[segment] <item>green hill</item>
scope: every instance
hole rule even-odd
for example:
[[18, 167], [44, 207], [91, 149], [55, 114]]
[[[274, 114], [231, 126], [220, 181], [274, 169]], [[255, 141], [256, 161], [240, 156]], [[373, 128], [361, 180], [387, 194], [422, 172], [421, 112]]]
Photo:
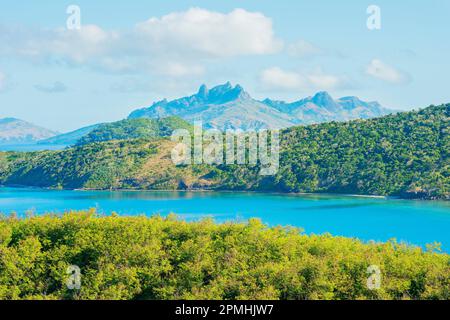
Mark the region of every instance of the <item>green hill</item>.
[[[29, 153], [0, 153], [0, 184], [63, 188], [83, 188], [106, 189], [110, 188], [149, 189], [205, 189], [297, 192], [342, 193], [400, 196], [410, 198], [450, 198], [450, 170], [449, 155], [450, 145], [449, 132], [450, 104], [439, 106], [433, 106], [420, 111], [407, 112], [369, 120], [359, 120], [342, 123], [335, 122], [311, 126], [290, 128], [283, 131], [281, 137], [280, 169], [276, 175], [265, 177], [259, 175], [259, 166], [218, 166], [200, 165], [175, 167], [169, 157], [174, 144], [167, 138], [156, 140], [154, 134], [145, 139], [124, 140], [84, 144], [67, 150]], [[94, 134], [89, 141], [100, 141], [120, 138], [125, 129], [119, 126], [118, 133]]]
[[81, 138], [78, 142], [79, 145], [88, 144], [94, 142], [98, 142], [114, 140], [119, 140], [143, 138], [150, 138], [155, 139], [170, 136], [175, 129], [191, 129], [192, 125], [178, 117], [166, 117], [168, 118], [156, 119], [128, 119], [111, 123], [102, 124]]
[[355, 121], [344, 123], [331, 123], [314, 126], [293, 128], [284, 132], [281, 159], [281, 170], [273, 181], [274, 187], [282, 191], [290, 191], [356, 193], [383, 195], [423, 196], [428, 197], [449, 195], [450, 187], [450, 121], [450, 104], [437, 107], [431, 107], [418, 112], [407, 112], [365, 121]]

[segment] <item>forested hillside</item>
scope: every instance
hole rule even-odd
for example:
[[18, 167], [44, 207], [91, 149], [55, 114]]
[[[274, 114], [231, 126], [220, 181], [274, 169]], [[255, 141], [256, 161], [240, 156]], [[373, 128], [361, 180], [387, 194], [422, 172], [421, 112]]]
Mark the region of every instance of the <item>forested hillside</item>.
[[[206, 189], [299, 192], [343, 193], [398, 196], [416, 198], [449, 198], [450, 190], [450, 143], [449, 132], [450, 104], [426, 108], [420, 111], [407, 112], [369, 120], [359, 120], [342, 123], [337, 122], [285, 129], [281, 135], [280, 168], [276, 176], [259, 176], [259, 166], [247, 166], [229, 165], [213, 166], [203, 165], [175, 167], [169, 157], [174, 144], [168, 139], [143, 139], [89, 143], [65, 150], [28, 153], [0, 153], [0, 185], [22, 185], [57, 188], [83, 188], [106, 189], [112, 188], [145, 189]], [[93, 132], [95, 138], [103, 135]], [[112, 137], [120, 138], [120, 132]]]
[[102, 124], [81, 138], [78, 142], [80, 145], [89, 143], [116, 140], [121, 140], [142, 138], [157, 139], [171, 136], [172, 132], [177, 129], [184, 129], [191, 130], [192, 125], [178, 117], [166, 117], [168, 118], [156, 119], [128, 119], [112, 123]]
[[293, 128], [285, 132], [283, 139], [282, 167], [274, 182], [276, 187], [285, 191], [318, 191], [348, 193], [360, 193], [386, 195], [393, 194], [413, 195], [437, 196], [448, 195], [450, 186], [450, 121], [450, 105], [429, 108], [418, 112], [407, 112], [366, 121], [354, 121], [346, 123], [331, 123], [315, 126]]

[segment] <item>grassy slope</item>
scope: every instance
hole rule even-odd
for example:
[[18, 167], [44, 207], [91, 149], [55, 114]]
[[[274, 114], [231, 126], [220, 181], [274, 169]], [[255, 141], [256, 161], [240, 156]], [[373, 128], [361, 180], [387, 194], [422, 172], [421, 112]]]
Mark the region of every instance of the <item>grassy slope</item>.
[[448, 198], [450, 189], [449, 136], [450, 104], [437, 107], [431, 107], [419, 112], [408, 112], [376, 119], [343, 123], [332, 123], [287, 129], [282, 133], [281, 164], [278, 174], [272, 177], [260, 177], [258, 167], [238, 166], [202, 166], [174, 167], [170, 159], [170, 152], [174, 144], [166, 139], [155, 141], [142, 139], [125, 141], [114, 141], [89, 144], [62, 151], [27, 153], [0, 153], [0, 183], [46, 187], [87, 188], [105, 189], [111, 188], [163, 189], [205, 188], [235, 190], [266, 190], [288, 192], [328, 192], [385, 195], [400, 195], [405, 197]]
[[[98, 217], [92, 211], [67, 214], [61, 218], [45, 216], [19, 220], [12, 218], [0, 218], [0, 299], [450, 299], [450, 257], [390, 242], [385, 244], [363, 244], [357, 240], [328, 236], [305, 236], [296, 229], [282, 228], [268, 228], [255, 219], [246, 224], [215, 224], [211, 221], [187, 223], [173, 219], [134, 217]], [[68, 290], [66, 268], [75, 264], [81, 268], [81, 290]], [[371, 291], [367, 288], [368, 268], [375, 264], [381, 271], [380, 289]]]

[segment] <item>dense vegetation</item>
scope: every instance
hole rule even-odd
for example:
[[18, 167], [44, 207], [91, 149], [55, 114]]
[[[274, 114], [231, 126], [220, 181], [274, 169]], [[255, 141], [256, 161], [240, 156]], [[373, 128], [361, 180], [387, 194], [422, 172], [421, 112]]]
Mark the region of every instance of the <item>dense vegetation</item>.
[[178, 117], [166, 117], [168, 118], [156, 119], [128, 119], [111, 123], [102, 124], [84, 136], [79, 140], [78, 144], [86, 144], [105, 141], [144, 138], [151, 138], [155, 139], [163, 137], [167, 137], [171, 136], [172, 132], [177, 129], [184, 129], [191, 130], [192, 125]]
[[343, 123], [334, 122], [317, 125], [290, 128], [283, 131], [281, 137], [280, 169], [276, 175], [267, 177], [259, 175], [259, 166], [247, 166], [229, 165], [213, 166], [203, 165], [175, 167], [169, 157], [174, 144], [168, 139], [159, 140], [147, 139], [93, 143], [66, 150], [29, 153], [0, 153], [0, 184], [13, 185], [26, 185], [44, 187], [78, 188], [185, 189], [197, 189], [256, 190], [290, 192], [316, 192], [382, 195], [432, 199], [439, 198], [450, 199], [450, 141], [449, 134], [450, 104], [435, 106], [419, 111], [401, 113], [371, 120], [359, 120]]
[[106, 189], [118, 187], [126, 187], [125, 181], [120, 178], [130, 175], [134, 175], [142, 163], [151, 155], [157, 153], [157, 143], [137, 140], [130, 141], [115, 141], [79, 146], [62, 151], [54, 152], [50, 151], [29, 153], [9, 153], [0, 158], [0, 178], [9, 172], [7, 180], [8, 184], [15, 184], [35, 186], [39, 187], [68, 188], [74, 189], [82, 187], [87, 188]]
[[449, 198], [450, 189], [450, 104], [437, 107], [433, 107], [417, 112], [408, 112], [365, 121], [360, 120], [344, 123], [334, 122], [317, 126], [297, 127], [283, 133], [283, 143], [281, 159], [281, 169], [273, 181], [274, 188], [284, 191], [359, 193], [378, 195], [399, 195], [407, 197]]
[[[393, 242], [364, 244], [357, 240], [328, 236], [307, 236], [292, 228], [268, 228], [255, 219], [245, 224], [216, 224], [209, 220], [193, 223], [180, 222], [174, 218], [99, 216], [92, 211], [66, 214], [61, 217], [51, 216], [31, 217], [20, 220], [12, 217], [0, 219], [0, 299], [450, 299], [450, 256], [436, 253], [431, 248], [428, 252]], [[81, 290], [69, 290], [66, 285], [68, 279], [67, 268], [71, 265], [79, 266], [81, 273]], [[381, 271], [380, 290], [370, 290], [367, 285], [368, 268], [375, 264]]]

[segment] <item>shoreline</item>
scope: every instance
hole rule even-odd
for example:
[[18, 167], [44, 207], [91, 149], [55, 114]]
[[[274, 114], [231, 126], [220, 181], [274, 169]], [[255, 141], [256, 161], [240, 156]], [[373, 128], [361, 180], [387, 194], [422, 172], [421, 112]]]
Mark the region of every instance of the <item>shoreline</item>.
[[313, 196], [336, 197], [363, 198], [371, 199], [388, 200], [422, 201], [430, 201], [434, 202], [437, 201], [448, 202], [449, 200], [445, 198], [439, 199], [415, 198], [405, 198], [398, 196], [389, 196], [358, 194], [332, 193], [312, 193], [300, 192], [296, 193], [292, 192], [263, 191], [253, 190], [229, 190], [207, 189], [176, 190], [172, 189], [96, 189], [84, 188], [64, 189], [18, 185], [0, 185], [0, 188], [25, 189], [30, 189], [50, 191], [66, 191], [87, 192], [91, 191], [100, 192], [168, 192], [195, 193], [232, 193], [273, 195], [296, 196]]

